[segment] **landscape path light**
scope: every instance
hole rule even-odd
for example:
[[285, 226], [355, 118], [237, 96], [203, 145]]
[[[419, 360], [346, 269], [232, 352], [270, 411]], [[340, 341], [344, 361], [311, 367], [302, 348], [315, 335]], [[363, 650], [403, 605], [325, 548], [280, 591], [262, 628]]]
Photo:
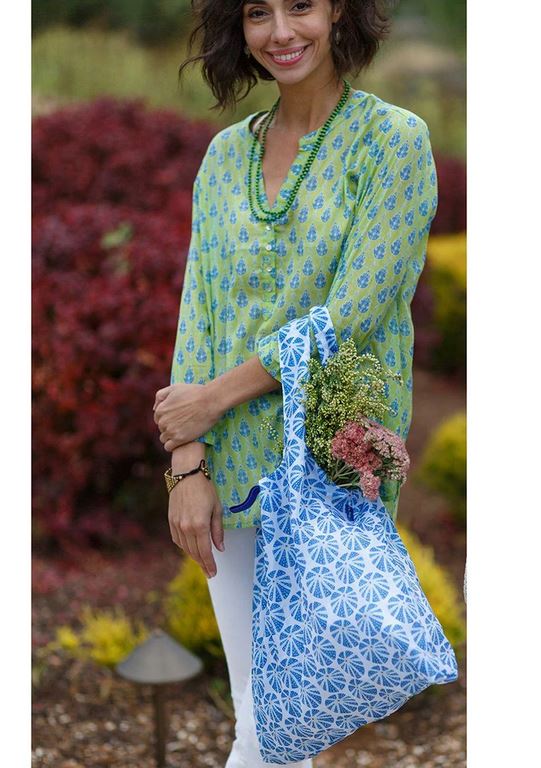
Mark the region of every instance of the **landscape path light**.
[[160, 768], [165, 768], [165, 747], [167, 724], [165, 709], [165, 688], [167, 684], [184, 681], [197, 675], [203, 668], [202, 661], [182, 646], [163, 630], [155, 629], [147, 640], [138, 646], [121, 662], [115, 668], [119, 675], [134, 682], [152, 685], [154, 712], [156, 765]]

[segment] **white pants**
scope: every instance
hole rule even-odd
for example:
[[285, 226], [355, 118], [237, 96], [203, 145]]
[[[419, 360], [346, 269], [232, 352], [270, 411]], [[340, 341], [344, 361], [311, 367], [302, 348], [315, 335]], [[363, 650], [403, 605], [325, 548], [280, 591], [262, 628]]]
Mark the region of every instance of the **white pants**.
[[[236, 719], [235, 730], [235, 739], [225, 768], [278, 768], [278, 764], [263, 762], [259, 750], [255, 727], [251, 689], [251, 641], [252, 595], [254, 574], [255, 541], [256, 527], [224, 530], [224, 553], [211, 544], [217, 568], [217, 574], [208, 580], [208, 586], [225, 653]], [[282, 768], [313, 768], [312, 759], [282, 765]]]

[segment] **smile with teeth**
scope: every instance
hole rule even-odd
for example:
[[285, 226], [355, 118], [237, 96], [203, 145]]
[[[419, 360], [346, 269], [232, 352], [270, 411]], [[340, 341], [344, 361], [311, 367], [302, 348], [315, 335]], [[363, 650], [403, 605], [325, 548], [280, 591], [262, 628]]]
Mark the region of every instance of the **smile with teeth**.
[[269, 54], [273, 59], [277, 61], [286, 62], [293, 61], [300, 58], [303, 54], [305, 50], [308, 46], [304, 46], [303, 48], [296, 52], [283, 55], [279, 55]]

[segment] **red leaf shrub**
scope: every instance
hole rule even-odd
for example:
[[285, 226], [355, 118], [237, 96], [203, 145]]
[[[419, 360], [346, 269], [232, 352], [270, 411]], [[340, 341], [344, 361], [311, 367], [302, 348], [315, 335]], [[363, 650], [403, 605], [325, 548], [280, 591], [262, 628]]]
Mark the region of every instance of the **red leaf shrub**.
[[41, 544], [54, 543], [66, 547], [141, 537], [151, 523], [166, 525], [167, 497], [162, 475], [171, 456], [161, 446], [151, 410], [156, 390], [168, 384], [185, 261], [191, 230], [191, 197], [193, 180], [213, 131], [190, 123], [174, 114], [144, 111], [141, 105], [103, 100], [35, 119], [33, 131], [33, 421], [33, 477], [35, 533]]
[[156, 211], [173, 218], [186, 215], [184, 192], [191, 192], [192, 183], [204, 153], [213, 134], [212, 128], [204, 123], [186, 120], [175, 113], [159, 110], [145, 110], [140, 101], [118, 102], [108, 97], [93, 102], [66, 108], [34, 119], [32, 135], [33, 207], [35, 213], [54, 210], [59, 201], [109, 203], [146, 211]]

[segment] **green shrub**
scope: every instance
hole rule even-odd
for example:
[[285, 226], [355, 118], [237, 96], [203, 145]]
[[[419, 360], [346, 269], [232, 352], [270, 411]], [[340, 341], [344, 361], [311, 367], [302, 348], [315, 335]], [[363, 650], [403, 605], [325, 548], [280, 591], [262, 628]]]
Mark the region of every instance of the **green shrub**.
[[191, 557], [185, 557], [178, 574], [167, 586], [163, 606], [165, 617], [165, 630], [181, 644], [206, 661], [224, 656], [222, 643], [211, 600], [206, 577], [200, 565]]
[[190, 0], [72, 0], [68, 3], [58, 0], [40, 0], [32, 4], [32, 28], [34, 32], [44, 29], [51, 25], [64, 24], [77, 27], [92, 23], [105, 29], [116, 28], [128, 30], [137, 41], [147, 44], [154, 44], [173, 37], [177, 37], [190, 25]]
[[420, 483], [444, 496], [447, 500], [456, 519], [463, 524], [466, 518], [466, 461], [467, 455], [466, 432], [466, 417], [465, 413], [460, 412], [444, 422], [432, 435], [425, 449], [415, 476]]
[[397, 530], [414, 564], [422, 588], [433, 611], [442, 626], [444, 633], [451, 645], [455, 648], [465, 640], [466, 630], [461, 596], [450, 575], [444, 568], [435, 561], [434, 553], [432, 548], [422, 544], [416, 536], [401, 524], [397, 523]]
[[427, 249], [427, 277], [433, 293], [434, 309], [434, 323], [440, 335], [440, 342], [435, 347], [432, 354], [435, 367], [440, 371], [464, 370], [466, 351], [466, 233], [434, 235], [429, 238]]

